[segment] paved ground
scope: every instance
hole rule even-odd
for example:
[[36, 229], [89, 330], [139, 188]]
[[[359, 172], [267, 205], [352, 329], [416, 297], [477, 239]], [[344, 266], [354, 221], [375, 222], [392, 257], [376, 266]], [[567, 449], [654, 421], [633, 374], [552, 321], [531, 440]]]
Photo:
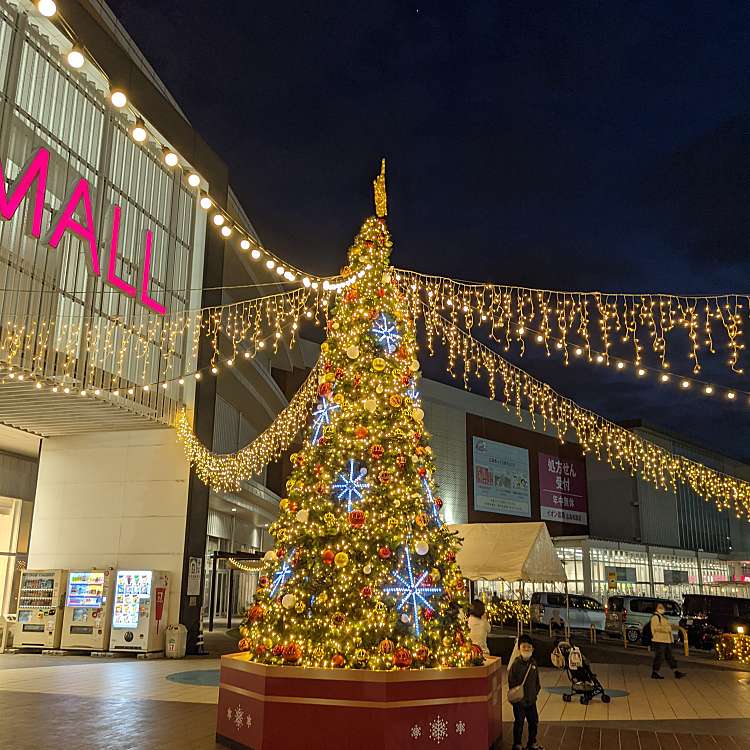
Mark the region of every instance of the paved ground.
[[[179, 672], [217, 670], [216, 658], [147, 661], [20, 655], [0, 655], [0, 747], [21, 750], [50, 746], [78, 750], [220, 750], [214, 739], [217, 687], [168, 681], [167, 676]], [[539, 703], [542, 725], [540, 740], [548, 750], [750, 750], [750, 673], [713, 669], [693, 669], [684, 680], [651, 681], [641, 664], [594, 665], [605, 686], [626, 693], [606, 705], [597, 700], [585, 707], [579, 703], [563, 703], [560, 693], [569, 685], [561, 673], [548, 669], [542, 670], [543, 691]], [[507, 726], [503, 750], [510, 748], [510, 730]]]

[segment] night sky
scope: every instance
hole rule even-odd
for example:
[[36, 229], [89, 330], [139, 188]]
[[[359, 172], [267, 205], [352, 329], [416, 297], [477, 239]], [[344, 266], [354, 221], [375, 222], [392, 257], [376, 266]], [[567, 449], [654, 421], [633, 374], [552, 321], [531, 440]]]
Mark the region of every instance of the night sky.
[[[383, 154], [388, 158], [389, 225], [395, 241], [394, 265], [455, 277], [556, 289], [679, 293], [750, 292], [750, 4], [743, 2], [503, 2], [437, 3], [377, 2], [280, 3], [113, 0], [109, 3], [199, 131], [229, 165], [232, 184], [266, 246], [316, 274], [336, 273], [363, 218], [371, 212], [371, 183]], [[739, 458], [750, 458], [750, 409], [744, 396], [732, 407], [705, 398], [579, 363], [566, 369], [538, 356], [512, 359], [585, 405], [613, 419], [642, 419]], [[705, 377], [750, 391], [750, 377], [730, 376], [723, 367], [706, 367]], [[674, 371], [691, 372], [687, 357], [672, 357]]]

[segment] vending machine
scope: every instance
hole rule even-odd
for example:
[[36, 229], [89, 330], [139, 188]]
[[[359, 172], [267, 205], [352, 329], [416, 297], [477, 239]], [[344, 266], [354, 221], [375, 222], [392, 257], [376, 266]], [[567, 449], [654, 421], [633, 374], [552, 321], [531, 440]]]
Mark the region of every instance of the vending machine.
[[59, 569], [45, 570], [22, 570], [18, 599], [18, 610], [14, 636], [14, 647], [33, 647], [47, 649], [58, 649], [60, 644], [63, 615], [63, 602], [68, 571]]
[[110, 644], [110, 651], [147, 652], [164, 651], [168, 612], [169, 574], [161, 571], [118, 570], [116, 574], [113, 604]]
[[63, 619], [61, 649], [95, 651], [104, 651], [108, 649], [110, 634], [112, 593], [114, 578], [114, 569], [73, 570], [69, 571]]

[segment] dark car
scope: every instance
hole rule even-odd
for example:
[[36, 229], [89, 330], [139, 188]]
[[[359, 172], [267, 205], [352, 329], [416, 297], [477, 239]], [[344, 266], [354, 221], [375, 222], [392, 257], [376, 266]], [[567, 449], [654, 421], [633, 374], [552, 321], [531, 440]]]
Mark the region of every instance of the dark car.
[[683, 618], [680, 623], [688, 632], [689, 643], [697, 648], [712, 649], [718, 636], [724, 633], [741, 633], [750, 634], [750, 599], [716, 595], [686, 594], [683, 603]]

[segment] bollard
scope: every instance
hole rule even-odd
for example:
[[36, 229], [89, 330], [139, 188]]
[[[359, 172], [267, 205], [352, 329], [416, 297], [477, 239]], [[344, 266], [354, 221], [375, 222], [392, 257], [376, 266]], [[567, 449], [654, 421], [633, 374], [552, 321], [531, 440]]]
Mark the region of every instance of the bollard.
[[625, 649], [629, 648], [628, 647], [626, 632], [626, 629], [624, 625], [622, 627], [623, 644]]
[[204, 640], [204, 636], [202, 628], [198, 632], [196, 640], [196, 653], [199, 655], [205, 655], [208, 653], [205, 651]]
[[597, 633], [596, 628], [594, 624], [590, 624], [590, 641], [593, 645], [597, 643]]
[[683, 642], [684, 654], [687, 658], [689, 656], [689, 652], [688, 633], [686, 629], [678, 625], [678, 631], [682, 634], [683, 638]]

